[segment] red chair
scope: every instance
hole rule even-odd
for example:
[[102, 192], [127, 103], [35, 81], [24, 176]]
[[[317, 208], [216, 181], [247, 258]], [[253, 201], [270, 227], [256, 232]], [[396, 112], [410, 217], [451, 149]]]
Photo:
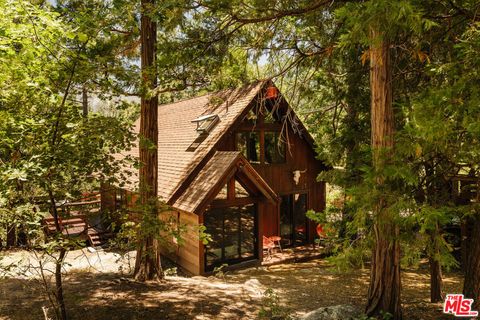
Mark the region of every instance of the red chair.
[[322, 224], [318, 224], [316, 228], [316, 231], [319, 238], [326, 238], [326, 233], [323, 228], [323, 225]]
[[281, 242], [282, 238], [279, 236], [272, 236], [267, 238], [274, 243], [275, 247], [275, 248], [279, 248], [280, 252], [284, 252], [282, 251]]
[[267, 250], [268, 257], [271, 258], [271, 254], [275, 246], [274, 242], [268, 238], [264, 236], [263, 237], [263, 250]]
[[316, 228], [316, 231], [318, 238], [319, 239], [314, 242], [314, 246], [315, 248], [315, 244], [318, 240], [318, 244], [319, 246], [321, 242], [326, 240], [327, 239], [327, 235], [322, 224], [318, 224]]

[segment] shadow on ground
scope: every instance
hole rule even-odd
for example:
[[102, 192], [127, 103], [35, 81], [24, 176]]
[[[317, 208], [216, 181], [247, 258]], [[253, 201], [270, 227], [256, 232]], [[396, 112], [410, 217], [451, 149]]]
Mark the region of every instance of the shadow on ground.
[[[227, 274], [226, 281], [212, 277], [208, 278], [200, 277], [187, 278], [181, 277], [169, 277], [167, 281], [160, 283], [138, 283], [125, 278], [116, 273], [98, 273], [76, 272], [70, 273], [65, 279], [65, 294], [68, 311], [71, 320], [138, 319], [256, 319], [262, 303], [261, 293], [267, 288], [272, 288], [280, 295], [281, 302], [287, 309], [298, 314], [302, 314], [320, 307], [341, 304], [352, 304], [362, 308], [368, 287], [369, 270], [361, 269], [345, 274], [338, 274], [333, 271], [321, 260], [304, 263], [278, 265], [267, 268], [255, 268]], [[0, 319], [22, 320], [27, 319], [44, 319], [41, 308], [49, 304], [37, 280], [4, 279], [0, 281]], [[429, 291], [429, 277], [425, 271], [414, 271], [408, 270], [403, 272], [403, 300], [406, 319], [452, 319], [442, 316], [440, 304], [432, 304], [428, 303]], [[459, 274], [446, 274], [445, 279], [445, 292], [461, 292], [461, 280]], [[248, 280], [256, 279], [259, 286], [250, 286]]]

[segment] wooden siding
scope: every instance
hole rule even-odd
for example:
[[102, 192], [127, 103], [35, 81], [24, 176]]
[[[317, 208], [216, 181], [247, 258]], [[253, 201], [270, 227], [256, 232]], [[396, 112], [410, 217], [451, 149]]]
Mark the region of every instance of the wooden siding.
[[169, 219], [176, 221], [181, 228], [185, 228], [185, 232], [181, 233], [182, 240], [181, 245], [177, 243], [173, 236], [167, 237], [169, 240], [161, 245], [161, 253], [169, 258], [188, 272], [195, 275], [201, 274], [201, 261], [200, 257], [203, 252], [203, 246], [200, 245], [199, 232], [199, 218], [196, 214], [183, 212], [171, 211], [162, 213], [162, 219], [168, 220]]
[[[289, 140], [286, 153], [286, 162], [281, 164], [258, 164], [252, 163], [253, 167], [272, 189], [280, 196], [295, 193], [307, 193], [307, 209], [312, 209], [316, 211], [322, 211], [325, 207], [325, 183], [316, 181], [318, 174], [325, 169], [321, 162], [315, 159], [315, 153], [306, 135], [302, 136], [294, 133], [291, 126], [287, 127]], [[275, 205], [273, 204], [265, 203], [261, 212], [262, 227], [263, 235], [267, 236], [279, 235], [279, 208], [280, 204]], [[217, 150], [226, 151], [231, 151], [236, 150], [235, 137], [235, 132], [251, 129], [248, 124], [240, 122], [233, 126], [220, 142]], [[315, 230], [316, 224], [310, 220], [308, 224], [309, 242], [312, 242], [315, 236]], [[294, 180], [294, 170], [305, 171], [301, 176], [297, 185]], [[265, 124], [265, 129], [270, 131], [276, 126], [273, 124]], [[259, 130], [260, 126], [254, 129]]]

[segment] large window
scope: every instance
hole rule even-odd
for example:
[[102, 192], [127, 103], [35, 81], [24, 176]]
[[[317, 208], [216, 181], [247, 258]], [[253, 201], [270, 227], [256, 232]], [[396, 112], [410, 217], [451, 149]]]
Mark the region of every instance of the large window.
[[275, 131], [270, 132], [266, 131], [264, 136], [265, 140], [264, 147], [265, 145], [265, 164], [278, 164], [286, 162], [286, 157], [285, 150], [286, 152], [285, 144], [281, 137], [280, 132], [273, 132]]
[[[241, 132], [237, 132], [235, 138], [237, 151], [241, 151], [244, 156], [252, 163], [258, 164], [262, 163], [262, 158], [264, 164], [281, 164], [286, 162], [286, 148], [285, 143], [279, 131], [265, 131], [263, 141], [259, 131], [243, 131]], [[263, 150], [264, 154], [261, 154]]]
[[244, 156], [252, 163], [260, 163], [260, 139], [258, 131], [253, 131], [249, 132], [238, 132], [236, 135], [236, 150], [241, 151]]
[[213, 208], [205, 212], [205, 216], [204, 224], [206, 227], [206, 232], [211, 235], [211, 240], [205, 247], [205, 270], [210, 271], [223, 264], [235, 263], [256, 258], [256, 254], [257, 240], [256, 236], [257, 220], [257, 212], [255, 203], [243, 206], [219, 208]]

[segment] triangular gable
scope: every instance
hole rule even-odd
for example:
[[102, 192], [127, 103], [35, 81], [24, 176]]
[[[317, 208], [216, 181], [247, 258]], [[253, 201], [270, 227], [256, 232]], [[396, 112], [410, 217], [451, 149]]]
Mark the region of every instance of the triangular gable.
[[236, 151], [220, 151], [215, 153], [173, 204], [172, 207], [186, 212], [201, 213], [220, 191], [230, 178], [237, 176], [242, 183], [254, 187], [264, 199], [274, 203], [278, 201], [278, 197], [275, 193], [240, 153]]
[[[278, 93], [278, 99], [275, 100], [275, 103], [284, 114], [288, 112], [289, 129], [292, 129], [293, 133], [298, 135], [306, 141], [314, 152], [316, 147], [314, 139], [303, 123], [299, 118], [288, 102], [273, 82], [270, 80], [263, 83], [263, 90], [259, 90], [256, 97], [253, 99], [262, 100], [269, 100], [266, 96], [268, 88], [272, 87], [276, 89]], [[236, 126], [241, 125], [245, 117], [252, 109], [256, 107], [255, 103], [251, 103], [243, 110], [242, 115], [232, 126], [229, 130], [234, 130]], [[276, 110], [277, 112], [280, 110]]]

